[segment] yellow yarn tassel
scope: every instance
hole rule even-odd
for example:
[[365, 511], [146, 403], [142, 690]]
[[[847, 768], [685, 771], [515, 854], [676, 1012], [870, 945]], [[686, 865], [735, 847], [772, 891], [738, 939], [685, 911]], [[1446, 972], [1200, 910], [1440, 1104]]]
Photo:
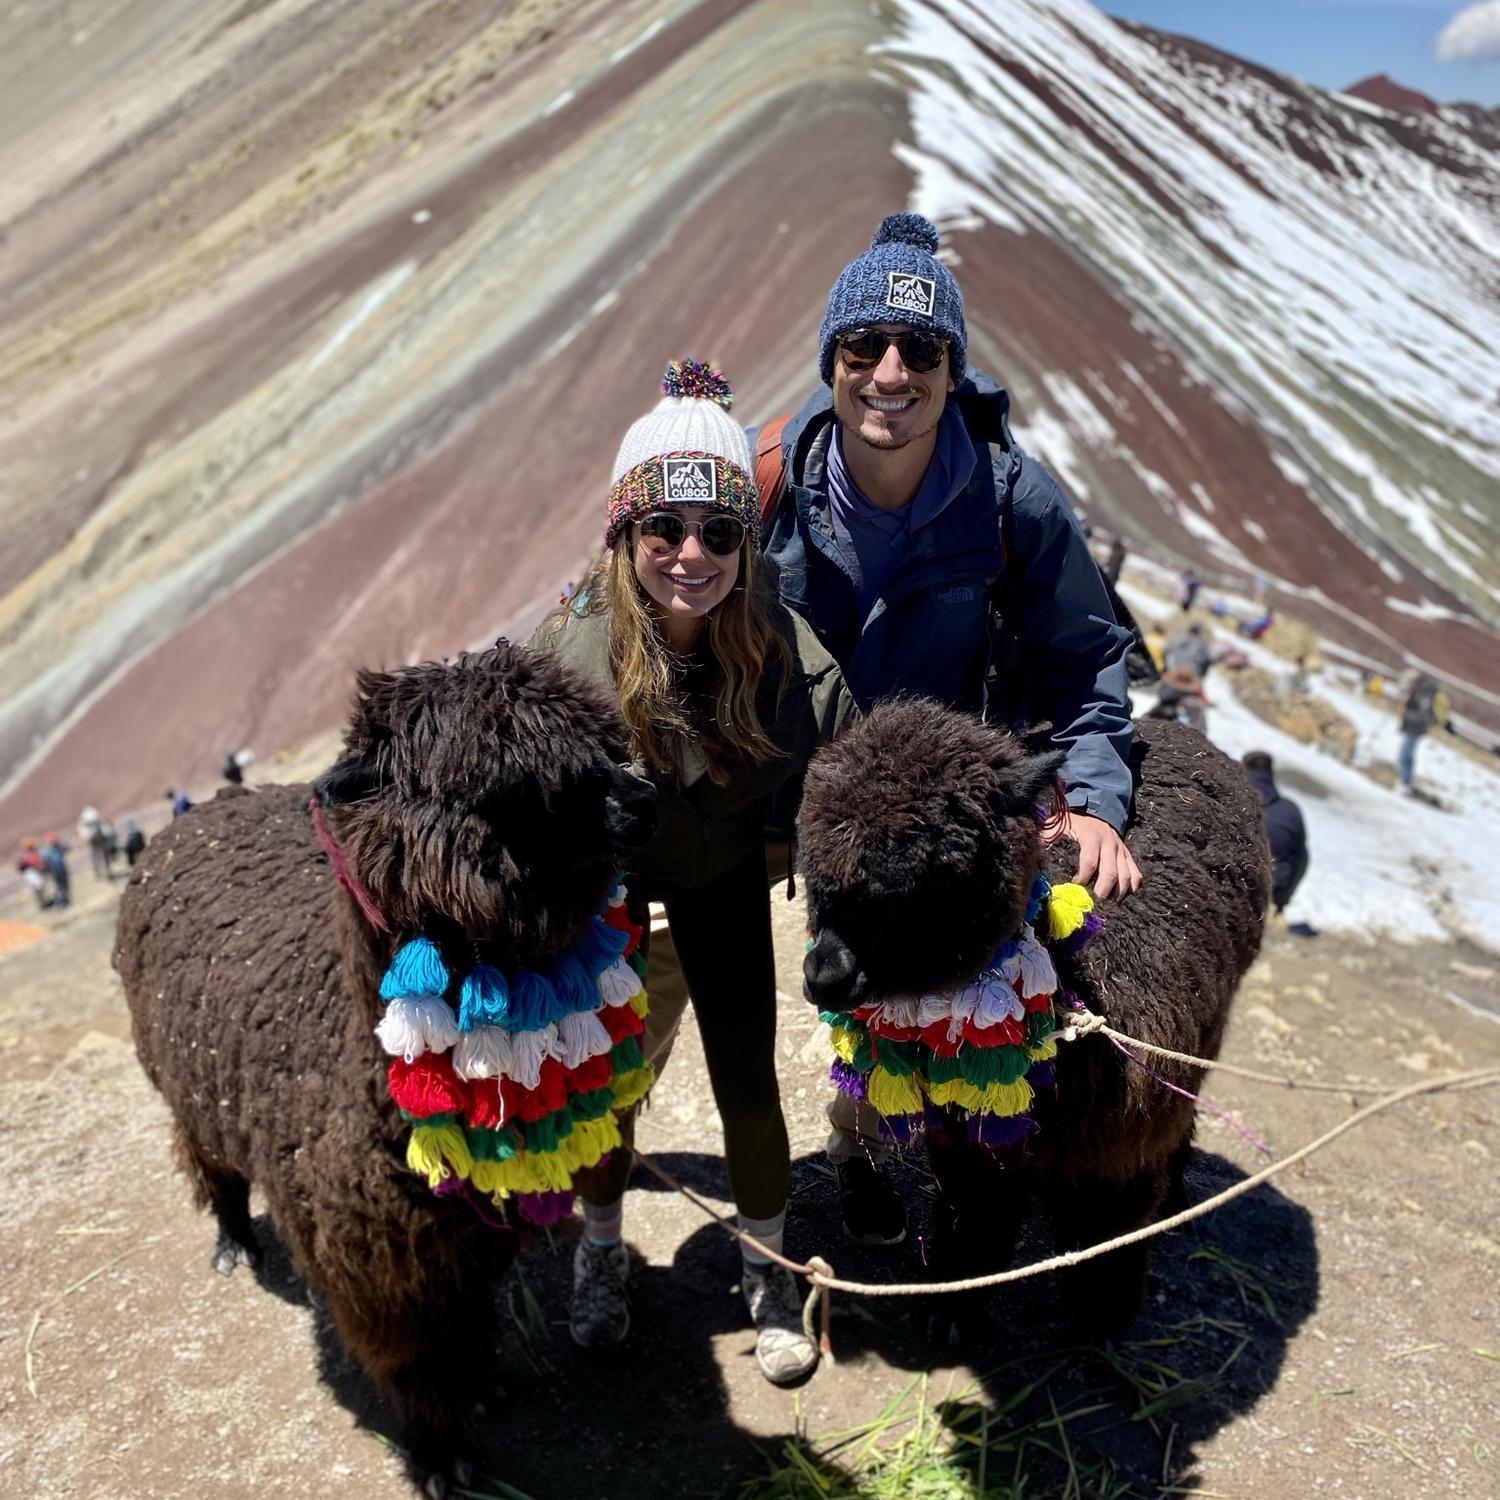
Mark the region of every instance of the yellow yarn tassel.
[[927, 1085], [927, 1093], [933, 1103], [940, 1105], [955, 1105], [972, 1113], [981, 1110], [984, 1095], [979, 1088], [959, 1077], [945, 1082]]
[[473, 1163], [463, 1132], [457, 1125], [451, 1123], [440, 1126], [420, 1125], [413, 1129], [407, 1148], [407, 1163], [410, 1169], [427, 1177], [430, 1185], [434, 1187], [452, 1173], [467, 1179], [470, 1175]]
[[834, 1026], [831, 1033], [832, 1046], [837, 1057], [846, 1064], [852, 1064], [858, 1044], [857, 1038], [844, 1026]]
[[611, 1087], [613, 1091], [612, 1108], [616, 1110], [625, 1110], [643, 1098], [653, 1085], [655, 1080], [654, 1068], [649, 1064], [619, 1075], [611, 1081]]
[[643, 1019], [646, 1015], [648, 1010], [648, 999], [646, 990], [643, 986], [629, 999], [628, 1003], [636, 1016]]
[[914, 1114], [922, 1111], [921, 1093], [914, 1075], [899, 1076], [891, 1074], [884, 1067], [876, 1066], [867, 1078], [867, 1101], [878, 1113], [889, 1116]]
[[469, 1180], [477, 1190], [490, 1195], [498, 1201], [509, 1196], [510, 1189], [506, 1185], [502, 1169], [510, 1164], [480, 1159], [472, 1164]]
[[604, 1153], [621, 1146], [621, 1139], [617, 1119], [612, 1115], [606, 1115], [597, 1120], [584, 1122], [576, 1126], [560, 1145], [559, 1152], [569, 1173], [575, 1173], [596, 1164]]
[[1022, 1114], [1029, 1110], [1033, 1101], [1033, 1091], [1029, 1083], [1023, 1078], [1008, 1084], [990, 1084], [981, 1092], [980, 1112], [1003, 1116]]
[[1049, 1039], [1034, 1047], [1028, 1048], [1026, 1054], [1029, 1060], [1033, 1062], [1045, 1061], [1055, 1058], [1057, 1054], [1057, 1048], [1055, 1040]]
[[1046, 936], [1054, 940], [1067, 938], [1080, 928], [1094, 905], [1093, 899], [1085, 887], [1078, 883], [1068, 882], [1052, 886], [1048, 896], [1045, 914]]

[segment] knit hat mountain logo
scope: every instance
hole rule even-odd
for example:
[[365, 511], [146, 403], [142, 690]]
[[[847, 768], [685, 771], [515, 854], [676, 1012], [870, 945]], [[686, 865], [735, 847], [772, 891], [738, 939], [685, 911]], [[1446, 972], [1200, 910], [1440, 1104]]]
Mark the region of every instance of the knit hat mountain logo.
[[706, 458], [663, 458], [664, 499], [668, 502], [701, 503], [714, 503], [717, 497], [716, 474], [713, 460]]
[[893, 271], [888, 273], [887, 305], [896, 310], [931, 318], [935, 301], [935, 280], [911, 274]]

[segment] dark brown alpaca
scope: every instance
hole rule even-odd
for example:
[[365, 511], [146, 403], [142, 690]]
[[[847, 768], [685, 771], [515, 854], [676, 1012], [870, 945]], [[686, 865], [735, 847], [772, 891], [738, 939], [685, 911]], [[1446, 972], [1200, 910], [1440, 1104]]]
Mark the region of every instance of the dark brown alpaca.
[[[463, 1422], [493, 1389], [496, 1338], [490, 1282], [515, 1256], [515, 1232], [487, 1227], [463, 1200], [437, 1197], [404, 1163], [408, 1127], [386, 1093], [386, 1060], [375, 1037], [381, 975], [402, 938], [426, 932], [457, 973], [477, 956], [505, 971], [543, 969], [581, 937], [626, 850], [642, 843], [653, 821], [651, 788], [622, 771], [624, 733], [613, 708], [550, 661], [504, 643], [452, 663], [362, 675], [342, 757], [313, 787], [230, 788], [178, 820], [149, 846], [122, 898], [114, 962], [124, 981], [140, 1062], [173, 1111], [180, 1160], [220, 1233], [212, 1264], [225, 1274], [258, 1258], [248, 1207], [252, 1184], [264, 1194], [272, 1223], [309, 1287], [325, 1299], [340, 1341], [393, 1400], [416, 1479], [438, 1495], [464, 1468], [460, 1455]], [[336, 884], [307, 814], [310, 790], [386, 930], [374, 925]]]
[[[882, 704], [859, 726], [821, 752], [809, 769], [800, 819], [800, 862], [815, 942], [804, 965], [807, 994], [823, 1008], [843, 1011], [878, 999], [943, 991], [983, 970], [1004, 940], [1018, 932], [1035, 874], [1068, 881], [1076, 851], [1070, 843], [1043, 850], [1036, 808], [1047, 799], [1058, 754], [1027, 757], [1013, 737], [929, 702]], [[1236, 986], [1259, 949], [1270, 870], [1258, 803], [1239, 766], [1181, 724], [1152, 721], [1136, 726], [1136, 812], [1126, 840], [1145, 877], [1137, 895], [1103, 905], [1103, 929], [1075, 956], [1051, 945], [1061, 987], [1132, 1037], [1198, 1056], [1217, 1056]], [[935, 1230], [935, 1280], [957, 1279], [1002, 1268], [1009, 1261], [1028, 1200], [1038, 1192], [1051, 1213], [1058, 1249], [1081, 1248], [1154, 1221], [1191, 1145], [1194, 1109], [1097, 1035], [1058, 1045], [1055, 1089], [1038, 1092], [1032, 1111], [1036, 1126], [1023, 1145], [995, 1153], [970, 1145], [955, 1114], [927, 1135], [928, 1158], [943, 1194]], [[1144, 1243], [1089, 1262], [1075, 1273], [1071, 1306], [1093, 1333], [1109, 1334], [1128, 1324], [1140, 1305], [1149, 1253]], [[1151, 1060], [1151, 1067], [1182, 1089], [1197, 1090], [1203, 1069]]]

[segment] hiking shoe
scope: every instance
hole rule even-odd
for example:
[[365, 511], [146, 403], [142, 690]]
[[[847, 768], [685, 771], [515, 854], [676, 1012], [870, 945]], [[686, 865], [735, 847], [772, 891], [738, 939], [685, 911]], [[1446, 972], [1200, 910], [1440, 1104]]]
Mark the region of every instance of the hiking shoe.
[[902, 1243], [907, 1233], [906, 1211], [901, 1198], [877, 1166], [862, 1156], [853, 1156], [834, 1165], [840, 1191], [842, 1220], [845, 1234], [852, 1240], [863, 1245], [886, 1246]]
[[771, 1263], [762, 1269], [745, 1264], [742, 1276], [742, 1290], [757, 1333], [756, 1358], [763, 1375], [774, 1384], [786, 1384], [801, 1379], [816, 1366], [820, 1357], [816, 1343], [806, 1335], [803, 1326], [803, 1301], [788, 1269]]
[[620, 1343], [628, 1332], [630, 1321], [626, 1291], [629, 1257], [624, 1244], [596, 1245], [584, 1239], [577, 1246], [574, 1259], [574, 1287], [570, 1307], [569, 1327], [574, 1341], [582, 1347], [606, 1347]]

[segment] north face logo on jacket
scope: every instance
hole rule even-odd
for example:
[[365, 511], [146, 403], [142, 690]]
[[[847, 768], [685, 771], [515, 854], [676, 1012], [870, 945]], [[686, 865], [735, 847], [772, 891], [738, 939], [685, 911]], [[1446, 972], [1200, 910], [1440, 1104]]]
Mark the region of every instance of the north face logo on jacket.
[[669, 502], [712, 503], [716, 498], [716, 475], [713, 461], [709, 459], [687, 458], [664, 458], [663, 464], [664, 499]]
[[887, 305], [900, 312], [913, 313], [926, 317], [932, 317], [935, 298], [935, 280], [915, 275], [893, 271], [888, 273]]

